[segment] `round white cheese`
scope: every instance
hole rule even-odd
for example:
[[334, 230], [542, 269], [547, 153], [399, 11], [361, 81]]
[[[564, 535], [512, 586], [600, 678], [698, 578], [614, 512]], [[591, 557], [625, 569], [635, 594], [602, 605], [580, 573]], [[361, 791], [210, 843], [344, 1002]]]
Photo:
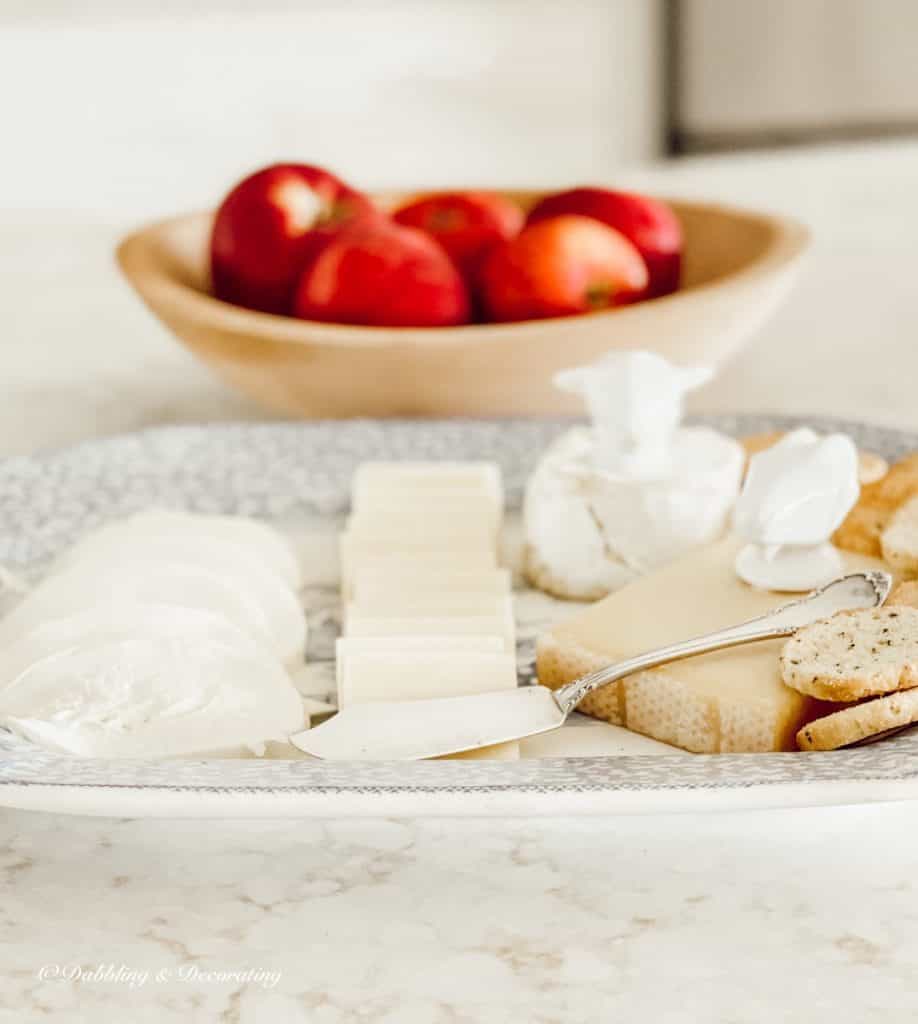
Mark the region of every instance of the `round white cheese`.
[[560, 596], [594, 601], [639, 576], [676, 559], [699, 545], [710, 544], [724, 534], [740, 485], [745, 455], [737, 441], [704, 427], [682, 427], [673, 435], [671, 468], [666, 475], [651, 479], [617, 476], [594, 468], [592, 431], [578, 427], [562, 435], [545, 454], [528, 482], [524, 504], [527, 573], [536, 586]]

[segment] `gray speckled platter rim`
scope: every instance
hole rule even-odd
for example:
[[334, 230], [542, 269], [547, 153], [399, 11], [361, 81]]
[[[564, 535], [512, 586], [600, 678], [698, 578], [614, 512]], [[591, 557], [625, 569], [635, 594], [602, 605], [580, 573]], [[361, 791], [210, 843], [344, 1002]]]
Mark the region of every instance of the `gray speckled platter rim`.
[[[35, 570], [84, 528], [156, 501], [182, 504], [200, 511], [224, 511], [280, 519], [301, 512], [329, 514], [344, 510], [351, 471], [359, 461], [370, 458], [494, 458], [503, 466], [510, 506], [519, 502], [527, 472], [547, 441], [570, 422], [558, 420], [446, 421], [354, 421], [162, 427], [30, 456], [0, 460], [0, 564]], [[870, 747], [827, 754], [716, 755], [577, 758], [498, 762], [335, 763], [316, 761], [113, 761], [80, 759], [48, 753], [0, 732], [0, 786], [211, 794], [260, 794], [317, 796], [426, 794], [567, 794], [702, 791], [876, 783], [898, 784], [918, 781], [918, 733]], [[863, 445], [893, 458], [918, 447], [918, 435], [839, 420], [807, 420], [816, 429], [843, 429]], [[788, 417], [740, 416], [707, 417], [704, 421], [734, 434], [786, 428], [798, 422]]]

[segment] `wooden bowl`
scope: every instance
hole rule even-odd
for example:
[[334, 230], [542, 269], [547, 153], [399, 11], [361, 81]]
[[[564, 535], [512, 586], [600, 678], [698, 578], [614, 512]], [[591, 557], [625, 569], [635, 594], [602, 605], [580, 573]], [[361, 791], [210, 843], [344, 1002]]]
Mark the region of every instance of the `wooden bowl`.
[[[794, 221], [716, 205], [672, 201], [686, 236], [683, 288], [669, 296], [604, 312], [549, 320], [439, 328], [373, 328], [313, 322], [255, 312], [217, 300], [209, 292], [208, 243], [212, 214], [184, 215], [143, 228], [122, 240], [117, 253], [121, 268], [147, 305], [189, 348], [233, 386], [271, 408], [300, 417], [481, 416], [579, 412], [578, 399], [555, 390], [551, 381], [556, 370], [590, 361], [612, 348], [641, 348], [659, 352], [677, 363], [718, 365], [737, 350], [784, 298], [808, 239], [807, 229]], [[536, 202], [539, 193], [510, 193], [524, 207]], [[399, 202], [399, 195], [378, 196], [383, 206]]]

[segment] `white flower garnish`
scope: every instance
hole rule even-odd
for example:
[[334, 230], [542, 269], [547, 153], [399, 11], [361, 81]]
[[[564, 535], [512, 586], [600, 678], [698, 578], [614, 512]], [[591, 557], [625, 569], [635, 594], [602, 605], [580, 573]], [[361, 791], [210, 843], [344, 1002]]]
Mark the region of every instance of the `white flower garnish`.
[[737, 556], [736, 571], [743, 580], [758, 588], [788, 591], [805, 591], [818, 587], [843, 572], [840, 553], [830, 544], [830, 538], [859, 497], [858, 453], [851, 439], [841, 433], [823, 437], [804, 427], [787, 435], [780, 442], [753, 457], [734, 514], [734, 531], [746, 543]]

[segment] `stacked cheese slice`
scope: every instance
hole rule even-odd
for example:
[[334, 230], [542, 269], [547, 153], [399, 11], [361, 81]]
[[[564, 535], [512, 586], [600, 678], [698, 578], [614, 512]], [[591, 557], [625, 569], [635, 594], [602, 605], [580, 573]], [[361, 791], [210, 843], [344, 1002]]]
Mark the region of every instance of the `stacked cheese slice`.
[[[477, 694], [516, 686], [515, 634], [509, 573], [497, 566], [498, 542], [502, 512], [502, 488], [498, 467], [485, 462], [380, 462], [361, 465], [354, 478], [351, 516], [341, 540], [342, 584], [345, 604], [343, 630], [337, 649], [338, 706], [382, 700], [412, 700]], [[516, 743], [486, 750], [482, 756], [509, 758], [519, 756]]]

